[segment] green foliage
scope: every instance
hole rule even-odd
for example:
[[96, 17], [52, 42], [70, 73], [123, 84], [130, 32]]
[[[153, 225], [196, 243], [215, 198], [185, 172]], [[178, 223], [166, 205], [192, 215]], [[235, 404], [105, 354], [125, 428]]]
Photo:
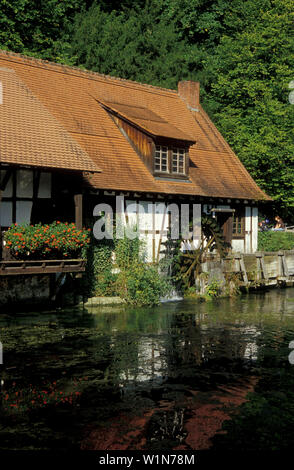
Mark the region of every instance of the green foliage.
[[[294, 107], [289, 104], [288, 99], [289, 91], [288, 86], [293, 77], [294, 62], [293, 51], [294, 46], [293, 25], [294, 14], [292, 1], [286, 0], [275, 0], [271, 2], [265, 0], [240, 2], [235, 0], [226, 15], [226, 22], [232, 31], [223, 35], [212, 57], [207, 57], [205, 68], [211, 81], [208, 105], [221, 131], [258, 184], [273, 197], [276, 209], [282, 212], [285, 217], [294, 215], [293, 185], [294, 181]], [[233, 29], [238, 24], [243, 27]]]
[[157, 266], [151, 266], [145, 263], [143, 251], [144, 243], [137, 238], [131, 239], [126, 237], [115, 241], [115, 262], [119, 269], [116, 286], [118, 294], [129, 303], [137, 306], [152, 305], [158, 304], [162, 296], [164, 296], [167, 290], [167, 283], [163, 275], [160, 275]]
[[25, 224], [21, 225], [15, 224], [10, 227], [5, 233], [5, 237], [6, 247], [14, 258], [21, 259], [36, 259], [45, 258], [49, 259], [72, 258], [76, 258], [84, 254], [89, 244], [89, 233], [86, 229], [78, 230], [74, 223], [62, 223], [58, 221], [51, 224], [41, 225], [43, 224], [29, 225]]
[[151, 305], [155, 305], [159, 303], [161, 297], [165, 295], [168, 287], [166, 282], [161, 275], [160, 275], [156, 266], [150, 266], [144, 263], [136, 264], [124, 271], [121, 271], [118, 275], [118, 283], [120, 295], [129, 303], [138, 306]]
[[115, 295], [116, 291], [116, 281], [117, 277], [115, 273], [113, 273], [112, 252], [112, 247], [109, 242], [104, 244], [100, 243], [94, 247], [94, 278], [95, 282], [94, 291], [95, 296], [110, 296]]
[[67, 54], [69, 36], [67, 32], [75, 14], [86, 6], [87, 2], [82, 0], [2, 0], [0, 8], [0, 47], [22, 53], [60, 62], [65, 62], [72, 64], [74, 60]]
[[147, 83], [169, 87], [175, 87], [178, 81], [189, 75], [190, 62], [193, 58], [193, 54], [189, 54], [190, 46], [180, 39], [173, 20], [164, 15], [164, 1], [159, 1], [146, 2], [144, 8], [119, 11], [104, 12], [98, 4], [93, 4], [88, 11], [77, 14], [72, 28], [71, 41], [71, 55], [76, 57], [76, 64], [98, 72]]
[[96, 241], [93, 237], [88, 252], [88, 258], [85, 278], [82, 284], [82, 290], [85, 296], [120, 296], [129, 303], [139, 306], [148, 305], [154, 305], [159, 303], [161, 297], [167, 292], [168, 284], [163, 276], [159, 274], [158, 267], [149, 265], [144, 262], [144, 256], [142, 253], [144, 244], [137, 238], [131, 239], [124, 237], [123, 239]]
[[80, 284], [81, 293], [88, 297], [95, 296], [109, 296], [116, 295], [116, 289], [115, 284], [116, 280], [116, 276], [113, 272], [112, 254], [114, 249], [114, 244], [112, 240], [104, 240], [97, 242], [92, 235], [87, 254], [87, 258], [86, 271]]
[[211, 280], [209, 284], [206, 286], [205, 293], [208, 297], [213, 298], [219, 297], [221, 293], [221, 286], [220, 281], [216, 280]]
[[294, 233], [290, 232], [274, 231], [269, 231], [265, 232], [258, 232], [258, 250], [272, 252], [270, 251], [289, 250], [294, 250]]
[[115, 244], [115, 261], [117, 266], [121, 269], [125, 270], [130, 268], [143, 258], [141, 254], [142, 248], [142, 242], [136, 237], [132, 239], [125, 237], [121, 239], [116, 239]]

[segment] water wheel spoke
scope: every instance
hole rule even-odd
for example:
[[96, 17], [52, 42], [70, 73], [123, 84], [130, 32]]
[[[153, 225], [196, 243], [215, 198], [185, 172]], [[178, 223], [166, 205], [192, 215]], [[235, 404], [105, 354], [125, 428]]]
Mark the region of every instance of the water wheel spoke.
[[212, 235], [211, 239], [209, 240], [205, 247], [206, 251], [206, 252], [210, 250], [209, 249], [212, 244], [215, 240], [215, 235]]

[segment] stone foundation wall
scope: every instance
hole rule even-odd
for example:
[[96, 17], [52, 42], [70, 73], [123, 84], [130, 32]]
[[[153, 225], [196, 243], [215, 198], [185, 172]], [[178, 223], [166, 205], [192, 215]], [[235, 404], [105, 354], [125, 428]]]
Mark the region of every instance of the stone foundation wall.
[[6, 305], [25, 304], [31, 304], [44, 303], [49, 301], [50, 291], [50, 277], [47, 275], [25, 275], [21, 276], [0, 276], [0, 306]]

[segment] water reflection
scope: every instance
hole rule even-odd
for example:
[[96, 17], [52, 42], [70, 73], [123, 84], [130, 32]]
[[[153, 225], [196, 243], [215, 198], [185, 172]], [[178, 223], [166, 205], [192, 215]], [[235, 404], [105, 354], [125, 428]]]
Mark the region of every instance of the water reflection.
[[[207, 393], [225, 384], [232, 384], [264, 366], [288, 367], [289, 342], [294, 339], [294, 289], [272, 291], [265, 294], [251, 294], [238, 299], [224, 299], [217, 302], [200, 304], [193, 301], [183, 301], [163, 304], [153, 309], [135, 309], [122, 306], [53, 312], [9, 314], [2, 310], [0, 318], [0, 340], [3, 344], [4, 364], [1, 368], [1, 398], [2, 402], [0, 428], [1, 448], [79, 448], [89, 426], [100, 426], [124, 412], [137, 414], [144, 411], [164, 406], [169, 409], [171, 402], [178, 404], [171, 414], [183, 426], [187, 396], [191, 397], [197, 392], [205, 393], [202, 397], [208, 397]], [[153, 433], [157, 434], [153, 424]], [[12, 440], [12, 434], [18, 438]]]

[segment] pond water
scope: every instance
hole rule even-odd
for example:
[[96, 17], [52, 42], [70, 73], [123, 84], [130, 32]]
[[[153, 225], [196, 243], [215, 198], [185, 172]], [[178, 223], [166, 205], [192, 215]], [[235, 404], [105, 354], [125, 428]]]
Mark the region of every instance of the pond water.
[[164, 303], [155, 308], [141, 309], [120, 306], [52, 311], [12, 313], [0, 311], [0, 340], [3, 346], [3, 364], [1, 368], [0, 450], [13, 449], [73, 449], [121, 449], [214, 449], [220, 445], [271, 448], [280, 448], [289, 444], [273, 435], [293, 431], [294, 415], [292, 404], [294, 385], [294, 366], [289, 363], [289, 344], [294, 338], [294, 288], [251, 294], [237, 298], [201, 303], [191, 300]]

